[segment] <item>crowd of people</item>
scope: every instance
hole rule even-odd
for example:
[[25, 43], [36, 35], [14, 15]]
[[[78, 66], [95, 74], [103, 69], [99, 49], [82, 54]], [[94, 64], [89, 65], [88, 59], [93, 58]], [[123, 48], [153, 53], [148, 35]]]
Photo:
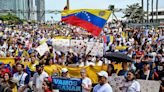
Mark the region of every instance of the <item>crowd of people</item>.
[[[161, 28], [157, 29], [148, 27], [146, 28], [138, 27], [140, 28], [125, 28], [122, 26], [122, 22], [118, 21], [110, 22], [106, 24], [100, 36], [96, 37], [88, 33], [84, 29], [77, 27], [62, 22], [50, 23], [52, 22], [42, 23], [35, 23], [29, 22], [22, 24], [11, 24], [1, 21], [0, 24], [0, 58], [14, 58], [15, 60], [14, 65], [6, 64], [1, 61], [0, 64], [0, 92], [53, 92], [52, 76], [62, 76], [60, 77], [72, 78], [68, 74], [68, 68], [62, 68], [60, 72], [58, 69], [55, 69], [51, 77], [45, 70], [44, 72], [44, 66], [49, 65], [61, 65], [68, 66], [74, 64], [78, 66], [82, 63], [84, 64], [82, 66], [97, 66], [108, 65], [107, 71], [101, 71], [98, 73], [98, 84], [93, 87], [91, 79], [88, 77], [85, 68], [78, 72], [80, 72], [82, 80], [82, 92], [89, 92], [93, 89], [93, 92], [113, 92], [112, 88], [108, 82], [108, 78], [113, 75], [124, 76], [129, 84], [129, 85], [119, 88], [125, 90], [122, 92], [141, 92], [140, 85], [135, 79], [153, 80], [157, 80], [161, 82], [160, 92], [164, 92], [164, 29]], [[104, 57], [99, 56], [83, 55], [78, 54], [71, 51], [65, 52], [59, 51], [55, 51], [53, 48], [52, 41], [55, 36], [60, 36], [71, 37], [71, 39], [82, 40], [86, 40], [90, 42], [101, 42], [105, 44], [104, 50], [108, 52], [119, 52], [125, 54], [133, 59], [133, 62], [128, 62], [120, 60], [123, 69], [119, 71], [114, 67], [115, 61], [105, 60]], [[48, 44], [50, 50], [42, 56], [34, 49], [44, 42]], [[101, 37], [105, 35], [109, 35], [114, 37], [113, 41], [108, 42], [104, 42], [103, 37]], [[118, 46], [128, 47], [120, 50], [115, 48]], [[25, 67], [28, 66], [29, 70]], [[58, 90], [53, 90], [56, 92]], [[127, 35], [123, 35], [123, 33]]]

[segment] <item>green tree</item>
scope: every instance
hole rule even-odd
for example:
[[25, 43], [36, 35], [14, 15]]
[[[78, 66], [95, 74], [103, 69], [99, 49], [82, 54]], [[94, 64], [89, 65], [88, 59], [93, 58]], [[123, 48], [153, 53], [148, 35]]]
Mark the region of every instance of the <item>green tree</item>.
[[132, 5], [127, 5], [127, 7], [125, 11], [122, 13], [124, 13], [124, 17], [122, 18], [128, 18], [126, 19], [132, 22], [138, 23], [142, 21], [143, 19], [144, 21], [144, 15], [145, 15], [143, 10], [141, 6], [140, 7], [139, 3], [136, 3]]
[[6, 14], [8, 15], [2, 15], [0, 16], [0, 20], [7, 21], [9, 21], [9, 23], [23, 23], [23, 20], [22, 20], [18, 17], [17, 16], [10, 13]]

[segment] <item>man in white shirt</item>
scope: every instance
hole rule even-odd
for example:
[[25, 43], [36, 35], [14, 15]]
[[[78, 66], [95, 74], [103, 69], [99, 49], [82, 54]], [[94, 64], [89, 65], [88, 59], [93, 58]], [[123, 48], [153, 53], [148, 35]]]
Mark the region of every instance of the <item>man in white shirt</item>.
[[90, 92], [91, 88], [92, 88], [92, 84], [91, 79], [87, 77], [86, 72], [85, 68], [84, 70], [83, 68], [80, 72], [82, 79], [82, 92]]
[[33, 77], [35, 78], [33, 78], [33, 82], [34, 90], [37, 92], [44, 92], [43, 88], [42, 90], [42, 86], [44, 79], [44, 78], [48, 77], [48, 75], [43, 69], [43, 65], [39, 64], [40, 65], [36, 65], [36, 69], [37, 73], [35, 73]]
[[113, 92], [111, 87], [108, 83], [108, 73], [106, 71], [102, 71], [98, 73], [98, 78], [99, 84], [98, 84], [94, 87], [93, 92]]
[[19, 63], [16, 65], [17, 69], [18, 72], [14, 73], [13, 78], [16, 78], [14, 79], [18, 80], [17, 87], [18, 85], [18, 90], [20, 91], [21, 90], [25, 90], [28, 85], [29, 79], [29, 78], [28, 74], [23, 71], [24, 69], [24, 65]]

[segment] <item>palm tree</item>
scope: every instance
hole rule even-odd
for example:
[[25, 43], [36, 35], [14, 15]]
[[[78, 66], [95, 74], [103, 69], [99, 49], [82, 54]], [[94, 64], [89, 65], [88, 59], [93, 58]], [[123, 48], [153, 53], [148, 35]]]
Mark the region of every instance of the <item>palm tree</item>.
[[139, 4], [140, 3], [138, 3], [131, 5], [127, 5], [127, 7], [125, 11], [122, 13], [124, 13], [124, 17], [122, 18], [126, 18], [129, 20], [127, 21], [138, 22], [136, 23], [143, 21], [144, 15], [144, 13], [142, 12], [144, 12], [142, 8]]
[[153, 22], [153, 15], [154, 17], [153, 6], [153, 0], [152, 0], [152, 4], [151, 2], [152, 7], [151, 5], [152, 11], [151, 13], [152, 17], [152, 24]]
[[[144, 0], [141, 0], [141, 5], [143, 11], [144, 9]], [[143, 17], [142, 15], [142, 19], [144, 19]], [[141, 21], [143, 24], [143, 20]]]
[[149, 0], [147, 0], [147, 23], [149, 23]]
[[156, 23], [158, 23], [158, 0], [156, 0]]

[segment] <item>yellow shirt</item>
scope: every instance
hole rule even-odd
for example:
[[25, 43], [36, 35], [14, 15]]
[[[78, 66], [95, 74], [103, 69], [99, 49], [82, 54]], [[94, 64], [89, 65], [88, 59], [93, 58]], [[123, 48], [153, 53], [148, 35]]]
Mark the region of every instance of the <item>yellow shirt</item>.
[[40, 63], [37, 61], [35, 61], [35, 64], [28, 63], [30, 64], [28, 66], [31, 71], [36, 71], [36, 67], [35, 66]]
[[12, 90], [12, 92], [18, 92], [16, 85]]

